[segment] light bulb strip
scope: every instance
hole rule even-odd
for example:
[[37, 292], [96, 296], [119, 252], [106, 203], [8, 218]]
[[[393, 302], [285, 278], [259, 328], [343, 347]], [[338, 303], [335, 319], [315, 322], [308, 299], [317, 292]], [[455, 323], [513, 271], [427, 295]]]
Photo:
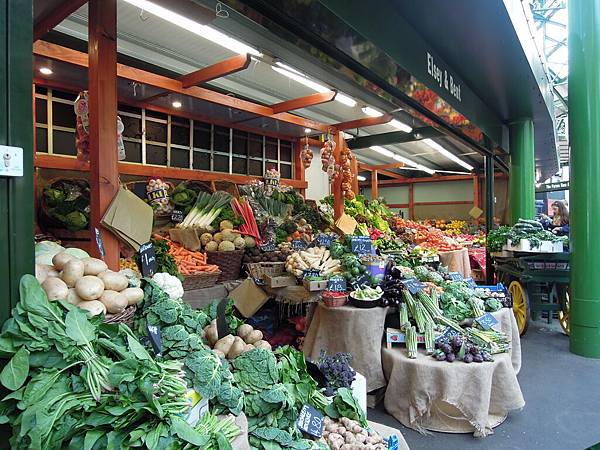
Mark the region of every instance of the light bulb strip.
[[434, 141], [430, 139], [424, 139], [420, 141], [426, 144], [447, 158], [455, 162], [459, 165], [465, 168], [470, 171], [471, 171], [475, 168], [469, 164], [450, 152], [439, 144]]

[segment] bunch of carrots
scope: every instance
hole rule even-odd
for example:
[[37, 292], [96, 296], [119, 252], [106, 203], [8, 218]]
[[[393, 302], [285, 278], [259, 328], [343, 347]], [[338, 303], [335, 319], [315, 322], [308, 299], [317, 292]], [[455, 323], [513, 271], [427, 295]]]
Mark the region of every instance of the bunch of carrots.
[[179, 244], [169, 239], [159, 235], [155, 235], [154, 239], [163, 239], [167, 241], [170, 247], [169, 254], [172, 255], [176, 263], [178, 271], [183, 275], [197, 275], [205, 273], [211, 273], [219, 271], [219, 267], [216, 265], [207, 263], [207, 257], [206, 253], [195, 251], [190, 251]]

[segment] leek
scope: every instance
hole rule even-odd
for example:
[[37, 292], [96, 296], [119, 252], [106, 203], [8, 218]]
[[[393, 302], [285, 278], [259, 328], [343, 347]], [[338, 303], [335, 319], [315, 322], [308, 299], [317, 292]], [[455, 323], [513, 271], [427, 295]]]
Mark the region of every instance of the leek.
[[208, 194], [204, 192], [199, 193], [197, 200], [193, 207], [180, 225], [182, 227], [186, 227], [205, 228], [211, 225], [219, 215], [222, 209], [230, 203], [232, 196], [226, 192], [222, 191], [218, 191], [212, 194]]

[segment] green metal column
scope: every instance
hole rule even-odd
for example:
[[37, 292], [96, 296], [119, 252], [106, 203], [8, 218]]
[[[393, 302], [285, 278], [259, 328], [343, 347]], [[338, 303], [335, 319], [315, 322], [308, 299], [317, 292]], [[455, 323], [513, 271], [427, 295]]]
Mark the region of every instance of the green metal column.
[[600, 240], [597, 235], [600, 222], [600, 20], [600, 0], [569, 0], [569, 34], [568, 38], [569, 56], [569, 121], [571, 152], [570, 198], [571, 204], [571, 280], [570, 314], [571, 322], [570, 348], [573, 353], [588, 357], [600, 358], [600, 281], [598, 276], [597, 259], [600, 254]]
[[8, 317], [11, 309], [18, 300], [18, 289], [20, 277], [25, 273], [32, 273], [34, 268], [33, 239], [34, 235], [33, 156], [32, 91], [32, 0], [0, 0], [0, 145], [14, 146], [23, 148], [24, 164], [24, 177], [0, 177], [0, 324]]
[[510, 170], [509, 187], [511, 220], [513, 224], [520, 218], [529, 219], [533, 219], [535, 215], [535, 171], [534, 148], [534, 129], [532, 120], [523, 120], [514, 122], [509, 125], [509, 140], [511, 161]]

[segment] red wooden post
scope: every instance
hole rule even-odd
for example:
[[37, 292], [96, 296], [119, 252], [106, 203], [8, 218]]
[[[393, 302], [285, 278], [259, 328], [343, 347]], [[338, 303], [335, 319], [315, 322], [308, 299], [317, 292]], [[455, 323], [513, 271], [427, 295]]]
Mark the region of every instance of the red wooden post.
[[379, 197], [378, 192], [378, 171], [374, 169], [371, 173], [371, 196], [372, 200], [376, 199]]
[[[298, 139], [295, 143], [294, 156], [294, 172], [295, 170], [294, 179], [304, 182], [305, 180], [305, 170], [303, 162], [301, 158], [301, 153], [304, 146], [304, 142], [302, 139]], [[305, 196], [305, 189], [300, 187], [299, 191], [301, 195]]]
[[352, 187], [353, 191], [357, 196], [359, 193], [358, 172], [358, 163], [357, 159], [355, 155], [354, 156], [353, 154], [351, 163], [352, 179]]
[[[89, 80], [90, 158], [91, 208], [91, 227], [92, 243], [95, 242], [95, 228], [101, 229], [100, 220], [119, 188], [119, 180], [117, 150], [117, 87], [116, 32], [116, 0], [89, 0], [89, 30], [88, 49], [89, 61], [88, 76]], [[106, 253], [105, 260], [111, 270], [119, 270], [119, 243], [116, 237], [106, 229], [102, 229], [102, 237]], [[93, 253], [99, 255], [98, 249], [92, 244]]]
[[409, 219], [412, 220], [414, 219], [414, 184], [410, 183], [408, 186], [409, 205], [408, 206], [409, 212], [408, 210]]
[[480, 191], [479, 176], [474, 174], [473, 179], [473, 203], [474, 207], [480, 207]]
[[[335, 178], [332, 184], [332, 189], [334, 197], [334, 219], [336, 220], [340, 218], [344, 212], [344, 198], [341, 187], [343, 178], [341, 174]], [[342, 147], [346, 144], [343, 136], [343, 132], [339, 131], [333, 133], [333, 139], [336, 145], [335, 147], [334, 154], [335, 161], [339, 163], [341, 159], [341, 153]]]

